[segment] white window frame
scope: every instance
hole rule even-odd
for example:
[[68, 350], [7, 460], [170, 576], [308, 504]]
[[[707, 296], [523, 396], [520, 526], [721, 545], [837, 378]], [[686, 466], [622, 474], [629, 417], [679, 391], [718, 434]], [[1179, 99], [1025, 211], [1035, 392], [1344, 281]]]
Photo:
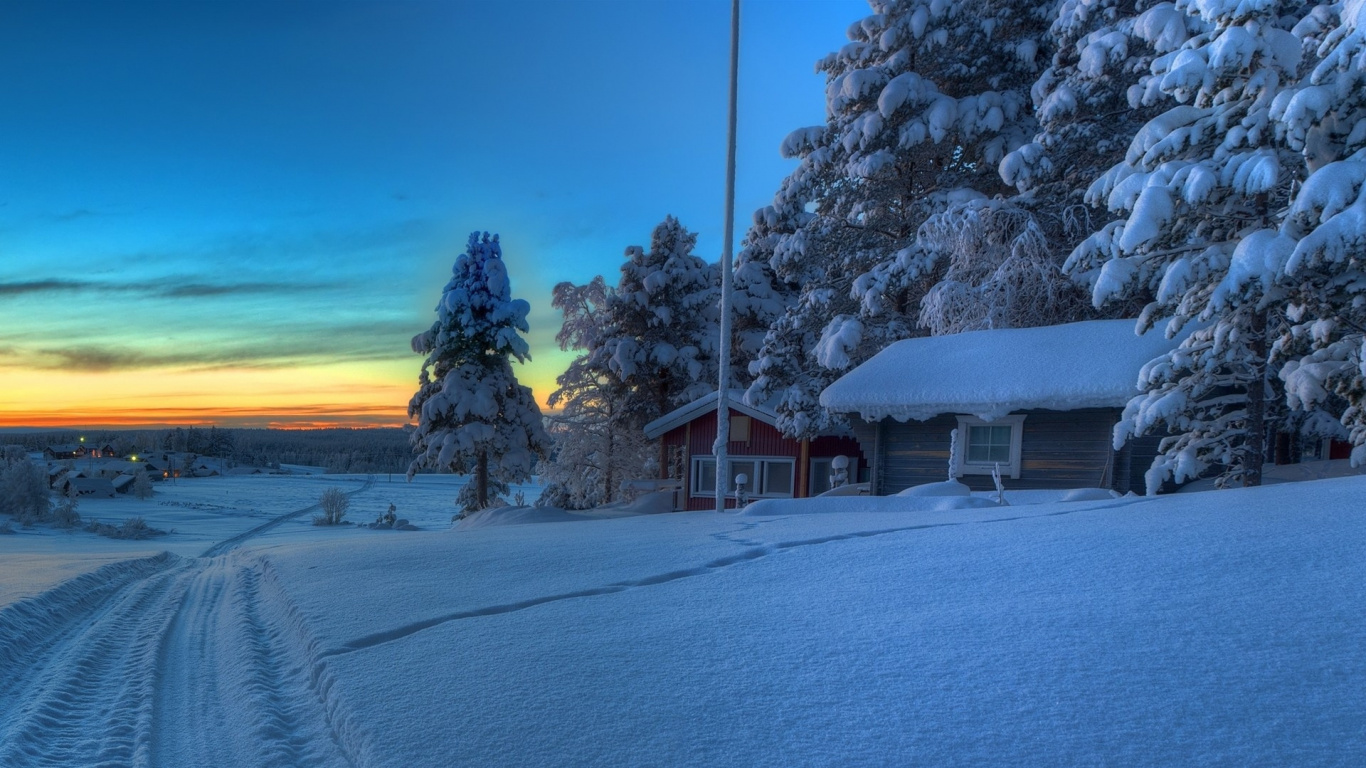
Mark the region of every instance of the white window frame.
[[956, 442], [954, 461], [960, 475], [991, 475], [997, 462], [983, 462], [971, 463], [966, 460], [970, 432], [969, 427], [978, 426], [1007, 426], [1011, 428], [1010, 452], [1010, 462], [1000, 464], [1002, 475], [1017, 480], [1020, 476], [1022, 434], [1025, 415], [1011, 415], [989, 421], [966, 415], [957, 415], [958, 438]]
[[[750, 498], [794, 498], [797, 479], [796, 468], [796, 459], [792, 457], [776, 456], [760, 456], [741, 455], [728, 457], [728, 461], [754, 463], [755, 469], [748, 484]], [[791, 492], [783, 493], [759, 492], [759, 486], [767, 481], [767, 464], [787, 464], [790, 468], [792, 483]], [[715, 465], [714, 455], [692, 456], [690, 463], [689, 495], [693, 497], [715, 498], [715, 491], [698, 488], [701, 475], [701, 467], [705, 464]], [[728, 488], [726, 494], [728, 498], [735, 498], [734, 488]]]

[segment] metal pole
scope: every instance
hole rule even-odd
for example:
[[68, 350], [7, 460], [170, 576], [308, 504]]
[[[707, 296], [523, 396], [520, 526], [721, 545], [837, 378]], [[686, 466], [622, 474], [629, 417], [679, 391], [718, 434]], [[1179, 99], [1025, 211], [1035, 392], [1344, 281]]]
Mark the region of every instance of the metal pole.
[[713, 448], [716, 459], [716, 511], [721, 514], [725, 510], [726, 486], [729, 481], [727, 446], [729, 438], [729, 408], [732, 274], [732, 243], [734, 235], [734, 215], [738, 73], [738, 60], [740, 0], [732, 0], [728, 143], [726, 175], [725, 216], [721, 270], [720, 331], [717, 421], [717, 436]]

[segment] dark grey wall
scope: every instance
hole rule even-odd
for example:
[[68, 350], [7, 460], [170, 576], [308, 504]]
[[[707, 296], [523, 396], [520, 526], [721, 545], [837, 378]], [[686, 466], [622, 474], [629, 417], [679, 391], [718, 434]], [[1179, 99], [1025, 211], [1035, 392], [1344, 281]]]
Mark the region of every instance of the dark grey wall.
[[[1134, 466], [1134, 472], [1113, 461], [1112, 430], [1121, 412], [1113, 407], [1070, 411], [1024, 410], [1026, 416], [1022, 435], [1020, 479], [1004, 478], [1006, 489], [1060, 489], [1115, 486], [1122, 491], [1130, 490], [1122, 483], [1132, 475], [1142, 493], [1142, 473], [1147, 464]], [[915, 485], [946, 480], [951, 432], [957, 425], [954, 415], [942, 415], [926, 421], [898, 422], [888, 419], [876, 426], [880, 429], [881, 455], [875, 463], [877, 493], [885, 496]], [[994, 487], [989, 475], [967, 475], [959, 479], [975, 490], [988, 490]], [[855, 432], [862, 442], [873, 434], [872, 426], [855, 426]]]

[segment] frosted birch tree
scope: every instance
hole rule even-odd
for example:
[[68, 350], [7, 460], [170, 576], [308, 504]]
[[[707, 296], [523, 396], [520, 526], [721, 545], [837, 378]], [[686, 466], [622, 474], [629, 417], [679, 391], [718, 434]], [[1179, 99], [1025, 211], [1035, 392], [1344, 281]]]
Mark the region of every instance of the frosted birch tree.
[[545, 456], [549, 446], [539, 410], [530, 389], [518, 383], [510, 362], [530, 360], [528, 345], [521, 335], [529, 330], [526, 319], [530, 307], [526, 301], [511, 298], [511, 286], [497, 235], [471, 233], [466, 252], [457, 258], [436, 310], [438, 318], [429, 330], [412, 338], [412, 349], [425, 357], [419, 379], [419, 388], [409, 403], [409, 417], [418, 419], [411, 440], [416, 455], [408, 470], [409, 480], [420, 469], [438, 469], [472, 476], [461, 493], [458, 501], [467, 512], [488, 507], [497, 496], [507, 493], [508, 483], [529, 480], [537, 458]]
[[537, 473], [548, 486], [537, 503], [571, 509], [584, 509], [621, 499], [621, 482], [644, 476], [653, 452], [638, 426], [628, 422], [621, 404], [627, 395], [627, 386], [608, 366], [603, 344], [612, 332], [609, 299], [612, 292], [600, 275], [581, 287], [565, 281], [554, 287], [552, 305], [563, 313], [563, 325], [555, 338], [561, 349], [581, 352], [557, 379], [558, 388], [548, 397], [548, 405], [560, 410], [550, 417], [550, 432], [554, 445], [553, 455], [542, 461]]

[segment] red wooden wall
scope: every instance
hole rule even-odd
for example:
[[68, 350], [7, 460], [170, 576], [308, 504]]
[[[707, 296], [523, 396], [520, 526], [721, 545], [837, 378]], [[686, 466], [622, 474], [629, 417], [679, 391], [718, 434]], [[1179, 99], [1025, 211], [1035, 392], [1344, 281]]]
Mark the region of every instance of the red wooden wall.
[[[747, 442], [728, 441], [728, 455], [732, 457], [756, 456], [773, 457], [791, 457], [796, 459], [795, 495], [802, 498], [807, 495], [807, 483], [810, 459], [843, 455], [851, 458], [851, 476], [858, 477], [854, 470], [866, 464], [857, 442], [851, 437], [822, 436], [811, 440], [808, 446], [806, 462], [802, 462], [802, 441], [784, 437], [775, 427], [751, 417], [750, 438]], [[696, 497], [690, 496], [692, 460], [694, 456], [710, 456], [717, 431], [716, 415], [713, 410], [667, 433], [661, 438], [660, 461], [660, 478], [668, 478], [671, 449], [678, 446], [686, 446], [683, 467], [683, 498], [687, 510], [704, 510], [716, 508], [714, 496]], [[727, 507], [734, 507], [734, 500], [727, 500]], [[733, 410], [732, 415], [744, 415]]]

